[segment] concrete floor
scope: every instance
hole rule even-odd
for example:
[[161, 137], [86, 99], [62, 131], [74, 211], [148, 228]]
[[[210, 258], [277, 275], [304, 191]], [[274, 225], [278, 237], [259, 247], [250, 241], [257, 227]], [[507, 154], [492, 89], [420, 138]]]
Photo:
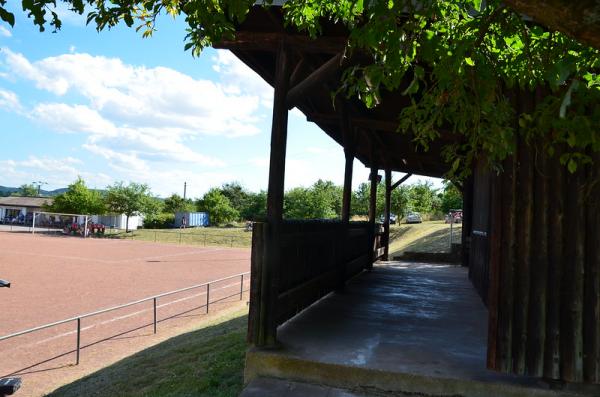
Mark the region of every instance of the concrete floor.
[[468, 280], [466, 269], [459, 267], [391, 262], [383, 266], [376, 266], [372, 273], [363, 274], [351, 282], [344, 292], [331, 294], [280, 327], [278, 333], [280, 348], [268, 351], [254, 350], [248, 352], [246, 367], [246, 382], [262, 377], [270, 377], [345, 388], [357, 392], [368, 390], [388, 391], [399, 396], [402, 392], [444, 396], [554, 396], [575, 395], [570, 392], [551, 390], [548, 385], [538, 380], [505, 375], [486, 370], [487, 311]]

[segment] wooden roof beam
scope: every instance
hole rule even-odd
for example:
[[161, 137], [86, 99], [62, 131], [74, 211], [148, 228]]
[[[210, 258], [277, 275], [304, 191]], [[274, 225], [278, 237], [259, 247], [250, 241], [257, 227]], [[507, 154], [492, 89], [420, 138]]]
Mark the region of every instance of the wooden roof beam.
[[398, 181], [391, 185], [391, 190], [393, 190], [395, 189], [403, 183], [413, 175], [410, 173], [409, 173], [406, 175]]
[[310, 74], [310, 75], [290, 89], [287, 96], [287, 104], [289, 109], [291, 109], [297, 105], [299, 101], [312, 91], [317, 86], [321, 85], [335, 75], [341, 69], [343, 58], [343, 53], [338, 53]]
[[213, 48], [230, 50], [239, 49], [247, 51], [268, 51], [275, 52], [279, 47], [281, 41], [285, 39], [287, 45], [291, 48], [300, 52], [308, 53], [339, 54], [344, 50], [347, 44], [347, 37], [339, 36], [325, 36], [314, 38], [305, 35], [293, 34], [288, 34], [281, 32], [262, 32], [240, 31], [235, 33], [234, 39], [224, 39], [217, 43], [213, 43]]
[[[392, 132], [396, 132], [398, 130], [399, 122], [372, 119], [364, 117], [359, 117], [355, 116], [351, 118], [352, 123], [357, 127], [361, 128], [365, 128], [373, 130]], [[316, 113], [311, 115], [307, 116], [307, 120], [311, 122], [329, 124], [334, 124], [338, 122], [336, 116], [325, 114]]]

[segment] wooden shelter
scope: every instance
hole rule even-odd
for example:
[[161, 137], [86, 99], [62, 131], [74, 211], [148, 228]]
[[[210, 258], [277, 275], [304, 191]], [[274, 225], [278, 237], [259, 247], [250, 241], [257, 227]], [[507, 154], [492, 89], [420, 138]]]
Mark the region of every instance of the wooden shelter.
[[[397, 133], [397, 115], [408, 99], [399, 92], [383, 92], [380, 106], [368, 110], [358, 101], [338, 98], [333, 103], [331, 94], [338, 86], [343, 69], [353, 63], [366, 61], [356, 54], [348, 60], [344, 55], [348, 32], [338, 25], [325, 25], [321, 37], [313, 39], [284, 26], [278, 7], [265, 8], [256, 6], [238, 28], [235, 39], [221, 42], [217, 47], [228, 49], [275, 88], [266, 222], [257, 225], [253, 235], [252, 278], [248, 339], [255, 347], [276, 345], [278, 326], [331, 291], [343, 289], [346, 280], [371, 267], [374, 261], [388, 256], [390, 191], [404, 180], [392, 184], [391, 171], [441, 177], [450, 169], [441, 156], [443, 145], [458, 139], [451, 134], [443, 134], [426, 152], [414, 146], [411, 135]], [[517, 154], [506, 162], [502, 174], [491, 173], [482, 159], [474, 168], [472, 178], [464, 183], [463, 265], [469, 267], [470, 278], [489, 310], [488, 367], [498, 371], [571, 382], [600, 383], [600, 190], [598, 162], [572, 175], [555, 158], [547, 158], [541, 141], [528, 144], [519, 141]], [[340, 221], [287, 221], [283, 219], [283, 203], [288, 110], [298, 108], [345, 149], [346, 158], [343, 208]], [[371, 169], [371, 201], [369, 222], [349, 222], [352, 166], [355, 157]], [[379, 169], [386, 175], [386, 219], [382, 236], [375, 224], [375, 194]], [[515, 94], [514, 106], [518, 110], [529, 109], [541, 94], [524, 92]]]

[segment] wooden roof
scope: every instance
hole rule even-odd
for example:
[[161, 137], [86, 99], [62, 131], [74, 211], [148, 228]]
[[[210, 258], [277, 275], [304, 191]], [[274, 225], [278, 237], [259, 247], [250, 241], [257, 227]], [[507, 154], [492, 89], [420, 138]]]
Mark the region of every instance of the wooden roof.
[[284, 25], [280, 9], [276, 7], [267, 8], [255, 6], [243, 24], [238, 27], [235, 39], [222, 41], [214, 47], [230, 50], [273, 87], [276, 55], [283, 39], [292, 52], [292, 62], [288, 103], [291, 108], [296, 107], [306, 115], [307, 120], [315, 123], [340, 145], [344, 145], [340, 108], [345, 108], [349, 125], [355, 136], [355, 155], [367, 168], [375, 164], [378, 168], [442, 178], [450, 167], [442, 160], [441, 151], [445, 142], [451, 142], [450, 138], [443, 136], [431, 145], [428, 151], [417, 148], [410, 135], [397, 132], [398, 126], [397, 118], [401, 109], [408, 104], [408, 98], [400, 93], [409, 85], [408, 81], [395, 92], [382, 92], [382, 102], [373, 109], [369, 109], [357, 99], [337, 99], [337, 107], [333, 105], [332, 93], [339, 85], [344, 66], [357, 62], [361, 63], [367, 60], [356, 55], [340, 64], [347, 41], [348, 31], [341, 25], [330, 24], [323, 26], [323, 35], [315, 40]]
[[7, 197], [0, 197], [0, 206], [5, 207], [20, 207], [37, 208], [41, 208], [44, 204], [51, 205], [53, 201], [53, 198], [43, 197], [26, 197], [11, 196]]

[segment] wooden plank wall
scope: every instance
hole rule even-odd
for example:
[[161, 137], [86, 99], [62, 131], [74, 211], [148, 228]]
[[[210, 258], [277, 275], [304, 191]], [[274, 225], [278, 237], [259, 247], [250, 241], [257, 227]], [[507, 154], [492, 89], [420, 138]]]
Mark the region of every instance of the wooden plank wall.
[[[371, 225], [367, 222], [351, 222], [347, 225], [339, 221], [311, 220], [307, 221], [284, 221], [280, 227], [279, 248], [269, 243], [268, 224], [259, 224], [254, 230], [252, 259], [251, 296], [248, 335], [248, 341], [259, 347], [269, 343], [269, 339], [262, 335], [275, 335], [275, 329], [265, 330], [265, 327], [281, 324], [332, 291], [342, 288], [346, 281], [371, 266], [374, 258]], [[278, 269], [269, 269], [271, 263], [265, 260], [271, 249], [280, 249], [280, 263], [273, 264]], [[263, 292], [273, 285], [268, 274], [278, 274], [276, 300], [272, 301], [271, 296]]]
[[489, 284], [489, 231], [490, 224], [489, 220], [490, 210], [490, 173], [487, 169], [484, 162], [480, 161], [475, 167], [473, 175], [473, 189], [469, 220], [468, 224], [462, 225], [470, 228], [469, 260], [469, 277], [485, 304], [487, 305]]
[[488, 367], [504, 372], [574, 382], [600, 383], [600, 162], [582, 167], [572, 174], [558, 161], [559, 154], [551, 158], [547, 156], [542, 143], [527, 144], [519, 142], [517, 155], [505, 162], [503, 174], [494, 179], [496, 194], [492, 210], [492, 239], [498, 239], [499, 243], [491, 245], [490, 262], [497, 264], [496, 279], [492, 281], [490, 313], [490, 332], [488, 358]]

